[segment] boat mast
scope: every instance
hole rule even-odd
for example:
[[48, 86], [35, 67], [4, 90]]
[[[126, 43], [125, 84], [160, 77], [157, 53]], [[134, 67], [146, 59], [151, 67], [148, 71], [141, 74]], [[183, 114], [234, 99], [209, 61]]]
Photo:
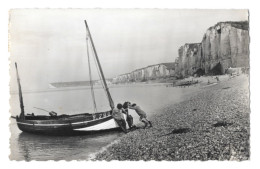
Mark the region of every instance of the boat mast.
[[99, 60], [94, 44], [89, 28], [87, 24], [86, 20], [83, 21], [85, 21], [85, 25], [87, 30], [87, 32], [89, 36], [91, 44], [93, 48], [94, 53], [96, 60], [97, 61], [101, 76], [105, 89], [106, 92], [108, 97], [109, 103], [112, 110], [114, 107], [114, 103], [110, 93], [106, 82], [105, 77], [103, 73], [103, 71], [100, 63]]
[[22, 93], [20, 82], [20, 80], [18, 72], [17, 63], [15, 62], [16, 71], [17, 79], [19, 94], [20, 108], [21, 109], [20, 118], [25, 119], [24, 112], [24, 107]]

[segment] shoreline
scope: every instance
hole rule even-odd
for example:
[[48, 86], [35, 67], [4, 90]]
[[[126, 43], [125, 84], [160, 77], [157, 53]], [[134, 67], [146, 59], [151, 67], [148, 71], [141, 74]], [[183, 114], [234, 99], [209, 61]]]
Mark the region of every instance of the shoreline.
[[[112, 89], [112, 88], [131, 87], [144, 87], [148, 86], [148, 87], [153, 86], [157, 86], [176, 87], [180, 87], [178, 86], [173, 86], [174, 83], [179, 83], [187, 81], [191, 81], [193, 79], [194, 81], [198, 80], [199, 84], [204, 85], [206, 85], [209, 79], [211, 83], [215, 83], [218, 81], [214, 78], [218, 77], [220, 80], [221, 81], [225, 81], [230, 77], [227, 74], [223, 75], [208, 76], [194, 77], [190, 77], [182, 79], [173, 80], [172, 82], [167, 81], [167, 82], [150, 81], [146, 82], [125, 83], [117, 84], [111, 84], [107, 86]], [[35, 90], [24, 90], [23, 93], [27, 94], [36, 93], [55, 92], [69, 91], [76, 90], [89, 90], [92, 88], [89, 86], [76, 86], [72, 87], [67, 87], [51, 88]], [[9, 91], [10, 95], [17, 95], [18, 93], [18, 91]], [[95, 87], [94, 85], [94, 89], [102, 89], [104, 88], [100, 85], [96, 85]]]
[[[88, 86], [83, 86], [79, 87], [73, 87], [55, 88], [50, 88], [43, 90], [26, 90], [22, 92], [26, 94], [37, 93], [54, 92], [70, 91], [77, 90], [88, 90], [92, 89]], [[113, 88], [130, 87], [136, 87], [149, 86], [147, 87], [154, 86], [165, 86], [173, 83], [132, 83], [134, 84], [111, 85], [107, 86], [112, 89]], [[18, 91], [10, 91], [10, 95], [17, 95], [18, 93]], [[94, 87], [95, 91], [97, 89], [103, 89], [102, 86], [98, 86]]]
[[158, 161], [165, 160], [170, 161], [193, 160], [235, 160], [237, 161], [248, 160], [250, 156], [250, 147], [249, 143], [250, 127], [249, 117], [250, 113], [249, 102], [249, 78], [245, 75], [241, 75], [226, 81], [222, 81], [215, 85], [210, 85], [205, 88], [200, 88], [196, 94], [190, 96], [190, 98], [182, 102], [162, 108], [158, 114], [148, 117], [153, 123], [153, 127], [146, 129], [139, 129], [131, 132], [119, 138], [114, 142], [110, 144], [100, 151], [94, 154], [90, 160], [135, 160], [154, 160]]

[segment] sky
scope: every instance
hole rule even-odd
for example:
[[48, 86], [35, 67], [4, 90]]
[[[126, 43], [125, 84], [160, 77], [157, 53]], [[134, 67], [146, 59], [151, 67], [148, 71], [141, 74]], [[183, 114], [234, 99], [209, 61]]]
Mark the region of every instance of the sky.
[[[10, 73], [11, 77], [10, 88], [12, 92], [17, 90], [14, 62], [17, 62], [23, 90], [43, 90], [48, 88], [50, 83], [56, 82], [83, 81], [89, 80], [86, 40], [86, 29], [83, 20], [87, 20], [94, 43], [106, 78], [112, 78], [118, 75], [130, 72], [136, 69], [159, 63], [172, 62], [178, 57], [178, 48], [187, 43], [196, 43], [201, 42], [203, 35], [209, 27], [214, 25], [218, 22], [227, 21], [243, 21], [248, 20], [248, 15], [247, 10], [184, 10], [162, 9], [16, 9], [9, 12], [9, 41], [10, 63]], [[94, 70], [93, 78], [98, 79], [97, 73]], [[95, 68], [95, 64], [92, 58], [91, 62], [92, 68]]]

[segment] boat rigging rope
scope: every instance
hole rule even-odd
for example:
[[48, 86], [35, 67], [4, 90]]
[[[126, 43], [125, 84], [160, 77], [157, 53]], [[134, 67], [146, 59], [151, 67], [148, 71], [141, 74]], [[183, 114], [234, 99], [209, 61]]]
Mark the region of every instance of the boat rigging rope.
[[89, 75], [90, 81], [91, 91], [93, 102], [94, 110], [96, 114], [97, 112], [97, 108], [95, 99], [95, 95], [93, 85], [92, 77], [91, 68], [90, 59], [89, 52], [88, 37], [86, 38], [87, 44], [86, 42], [87, 48], [88, 61], [89, 67], [88, 65], [89, 69]]
[[109, 102], [109, 104], [112, 110], [114, 107], [114, 103], [109, 91], [108, 86], [107, 86], [105, 77], [103, 73], [101, 65], [99, 61], [95, 47], [92, 39], [90, 31], [88, 27], [87, 21], [85, 20], [84, 20], [87, 32], [87, 38], [88, 36], [92, 47], [92, 52], [95, 54], [92, 56], [96, 56], [94, 58], [96, 59], [94, 59], [96, 62], [96, 66], [98, 69], [99, 76], [101, 77], [103, 83], [101, 83], [104, 89]]
[[[110, 100], [108, 94], [107, 94], [105, 86], [101, 76], [100, 70], [98, 68], [97, 70], [101, 83], [102, 86], [105, 91], [105, 93], [108, 99], [108, 102]], [[98, 64], [96, 59], [94, 59], [96, 67], [97, 69], [98, 67], [98, 65], [96, 64]], [[92, 53], [94, 57], [94, 50], [92, 45]]]

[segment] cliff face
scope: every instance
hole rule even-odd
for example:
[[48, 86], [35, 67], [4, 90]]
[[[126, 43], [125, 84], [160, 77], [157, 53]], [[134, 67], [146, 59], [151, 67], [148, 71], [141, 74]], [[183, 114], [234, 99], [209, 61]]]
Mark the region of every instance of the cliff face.
[[226, 68], [233, 67], [249, 67], [249, 41], [248, 22], [223, 22], [215, 25], [215, 26], [208, 29], [203, 38], [202, 43], [203, 58], [205, 58], [205, 73], [207, 74], [211, 72], [209, 71], [215, 67], [219, 62], [221, 66], [221, 73], [224, 73]]
[[175, 70], [176, 76], [183, 76], [192, 74], [195, 71], [199, 68], [201, 67], [201, 43], [195, 43], [191, 44], [185, 44], [184, 46], [180, 47], [178, 52], [179, 56], [179, 57], [175, 62]]
[[123, 83], [136, 82], [140, 82], [144, 81], [153, 80], [159, 78], [168, 77], [174, 74], [174, 63], [161, 63], [163, 64], [159, 64], [150, 66], [133, 71], [133, 72], [117, 76], [118, 77], [113, 78], [113, 83]]
[[214, 26], [209, 28], [204, 35], [201, 43], [191, 44], [186, 44], [179, 48], [179, 57], [176, 61], [178, 62], [175, 70], [178, 74], [183, 76], [192, 75], [199, 70], [203, 70], [207, 74], [223, 74], [227, 68], [232, 67], [249, 67], [249, 41], [248, 22], [220, 22]]

